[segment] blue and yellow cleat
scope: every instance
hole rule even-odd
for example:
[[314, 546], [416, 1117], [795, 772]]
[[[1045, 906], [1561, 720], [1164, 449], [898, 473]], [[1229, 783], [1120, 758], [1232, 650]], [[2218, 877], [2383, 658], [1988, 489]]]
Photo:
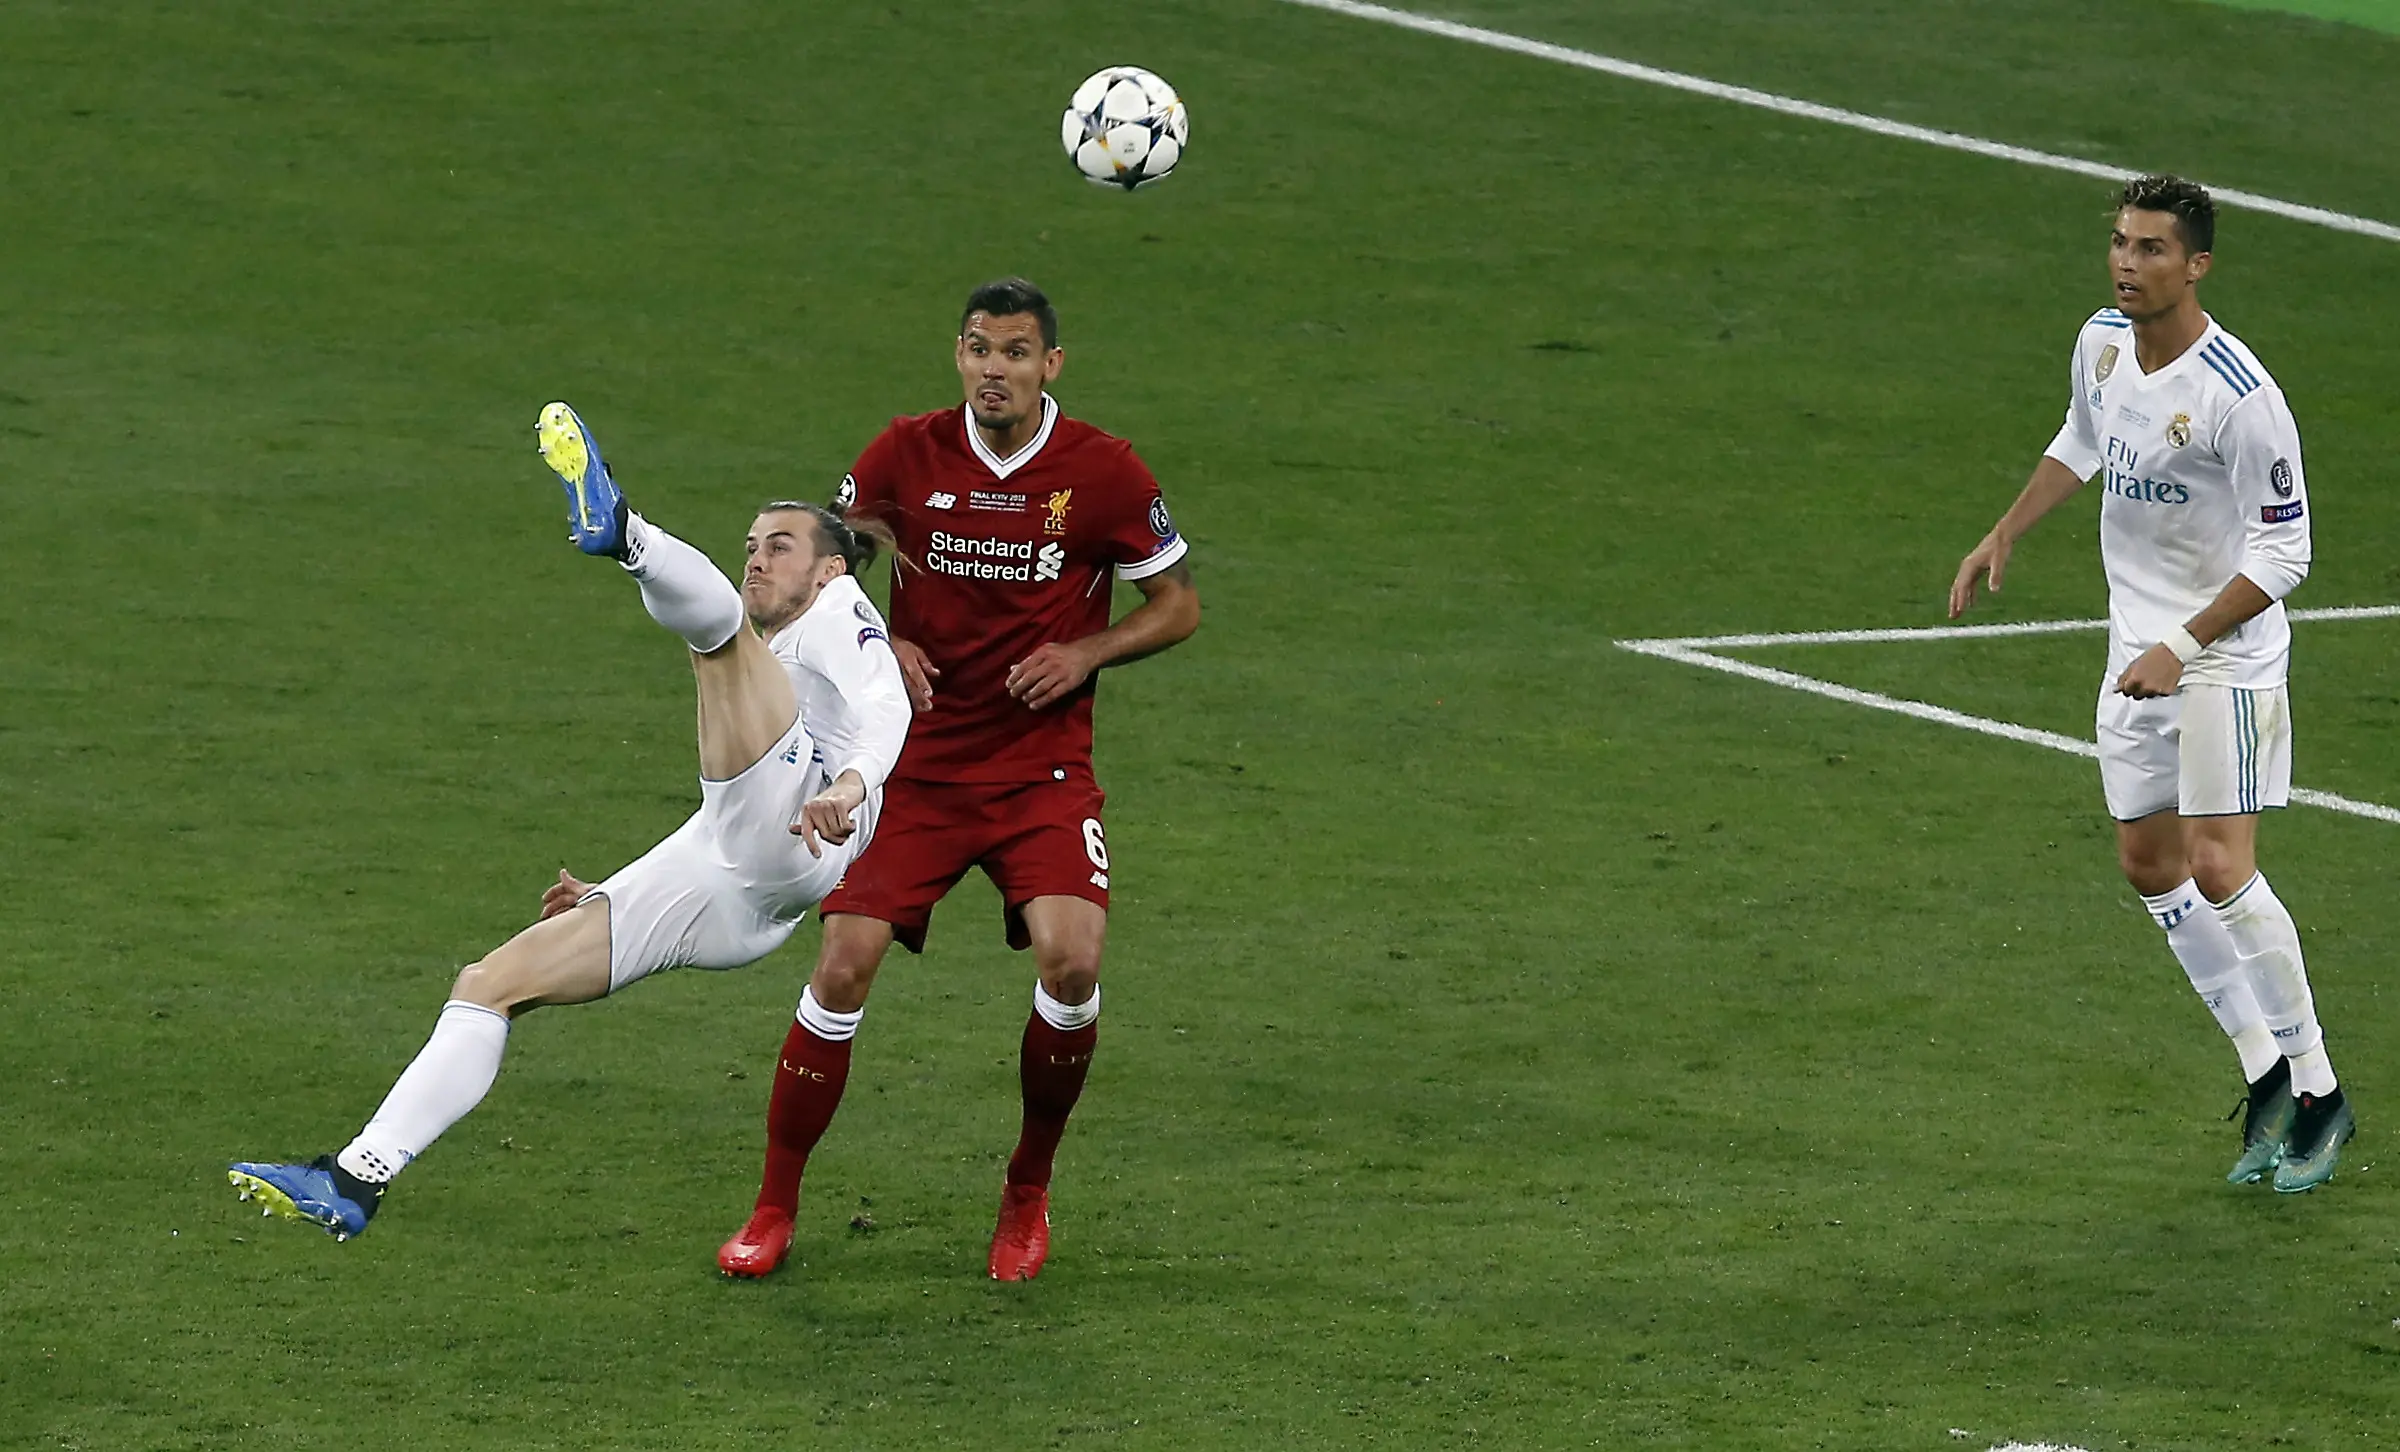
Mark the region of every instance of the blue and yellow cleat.
[[537, 422], [537, 448], [544, 461], [562, 479], [569, 499], [570, 539], [586, 554], [622, 558], [625, 550], [626, 505], [590, 433], [574, 410], [562, 401], [545, 405]]
[[229, 1167], [228, 1178], [242, 1201], [258, 1200], [264, 1214], [317, 1224], [341, 1242], [363, 1232], [379, 1203], [382, 1187], [358, 1180], [344, 1171], [327, 1155], [307, 1164], [238, 1162]]

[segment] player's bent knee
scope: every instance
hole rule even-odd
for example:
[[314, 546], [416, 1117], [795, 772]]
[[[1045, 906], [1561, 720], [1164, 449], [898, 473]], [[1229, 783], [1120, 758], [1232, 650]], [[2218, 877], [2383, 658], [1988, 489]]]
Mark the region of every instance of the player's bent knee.
[[821, 964], [810, 977], [810, 992], [820, 1006], [835, 1013], [856, 1012], [863, 1008], [867, 1000], [875, 974], [873, 966]]
[[1044, 990], [1061, 1003], [1078, 1004], [1087, 1001], [1097, 986], [1101, 955], [1097, 945], [1078, 947], [1037, 954], [1037, 970]]
[[2118, 859], [2122, 874], [2136, 890], [2148, 895], [2166, 892], [2182, 884], [2190, 872], [2181, 841], [2162, 832], [2121, 831], [2118, 840]]
[[567, 912], [538, 922], [461, 971], [453, 985], [452, 997], [513, 1016], [537, 1006], [583, 1002], [607, 995], [610, 989], [610, 909], [605, 899], [592, 898]]
[[819, 958], [810, 980], [811, 992], [820, 1006], [835, 1012], [855, 1012], [864, 1006], [876, 973], [894, 938], [890, 924], [853, 914], [836, 914], [826, 917]]
[[451, 999], [470, 1003], [511, 1015], [538, 992], [520, 981], [521, 975], [512, 973], [507, 965], [487, 958], [464, 967], [454, 982], [450, 995]]
[[2201, 892], [2212, 902], [2224, 902], [2235, 894], [2255, 874], [2255, 865], [2249, 853], [2231, 844], [2203, 840], [2194, 844], [2189, 853], [2190, 872]]

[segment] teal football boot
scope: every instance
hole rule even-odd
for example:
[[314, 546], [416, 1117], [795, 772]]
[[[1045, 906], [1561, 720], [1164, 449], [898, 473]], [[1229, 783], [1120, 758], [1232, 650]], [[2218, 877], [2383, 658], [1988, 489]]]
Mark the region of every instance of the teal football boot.
[[2355, 1116], [2339, 1087], [2326, 1096], [2300, 1095], [2286, 1151], [2274, 1174], [2274, 1188], [2280, 1193], [2302, 1193], [2333, 1178], [2342, 1147], [2355, 1133]]
[[2298, 1104], [2291, 1093], [2288, 1061], [2278, 1057], [2273, 1067], [2249, 1086], [2244, 1100], [2232, 1112], [2243, 1117], [2241, 1153], [2226, 1177], [2231, 1184], [2255, 1183], [2277, 1167], [2285, 1156]]

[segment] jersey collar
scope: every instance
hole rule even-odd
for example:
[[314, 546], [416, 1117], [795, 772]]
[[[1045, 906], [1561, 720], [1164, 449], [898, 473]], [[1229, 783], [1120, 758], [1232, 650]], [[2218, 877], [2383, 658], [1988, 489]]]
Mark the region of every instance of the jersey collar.
[[2140, 363], [2138, 345], [2129, 344], [2127, 361], [2132, 365], [2133, 379], [2137, 386], [2146, 389], [2182, 370], [2187, 361], [2196, 359], [2201, 352], [2221, 331], [2212, 316], [2204, 312], [2204, 330], [2183, 353], [2154, 372], [2143, 373]]
[[1004, 480], [1033, 461], [1050, 437], [1059, 416], [1059, 407], [1045, 391], [1041, 398], [1042, 420], [1035, 436], [1010, 457], [1002, 459], [991, 451], [974, 425], [970, 405], [961, 405], [962, 422], [970, 449], [998, 479]]

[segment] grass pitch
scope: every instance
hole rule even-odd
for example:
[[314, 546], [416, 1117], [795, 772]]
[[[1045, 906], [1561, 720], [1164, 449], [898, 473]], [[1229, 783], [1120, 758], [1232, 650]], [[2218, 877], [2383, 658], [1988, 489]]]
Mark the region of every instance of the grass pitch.
[[[8, 224], [0, 229], [0, 852], [0, 1306], [0, 1447], [1260, 1447], [2379, 1446], [2398, 1421], [2389, 1167], [2393, 827], [2295, 810], [2266, 830], [2365, 1129], [2331, 1189], [2296, 1201], [2224, 1187], [2231, 1059], [2121, 883], [2088, 765], [1621, 653], [1617, 637], [1920, 623], [2055, 426], [2072, 330], [2100, 297], [2106, 189], [1262, 3], [861, 7], [75, 6], [33, 0], [0, 12]], [[1020, 270], [1062, 303], [1068, 408], [1140, 444], [1193, 540], [1209, 618], [1194, 642], [1105, 684], [1100, 736], [1118, 891], [1102, 1052], [1062, 1158], [1051, 1269], [1029, 1287], [982, 1282], [1031, 968], [1000, 950], [990, 890], [965, 888], [876, 992], [844, 1112], [812, 1167], [794, 1264], [762, 1285], [719, 1283], [710, 1256], [748, 1205], [769, 1065], [811, 950], [523, 1021], [493, 1097], [427, 1156], [353, 1245], [238, 1214], [222, 1163], [338, 1146], [419, 1044], [455, 968], [520, 925], [556, 866], [606, 872], [671, 828], [693, 800], [686, 667], [619, 579], [564, 549], [529, 424], [551, 396], [586, 411], [647, 511], [728, 559], [756, 501], [828, 488], [886, 417], [949, 402], [948, 335], [968, 287]], [[2400, 98], [2391, 36], [2215, 7], [1484, 4], [1462, 18], [1877, 113], [2400, 218]], [[2208, 300], [2286, 385], [2308, 443], [2320, 557], [2305, 603], [2400, 600], [2400, 526], [2385, 491], [2400, 258], [2390, 244], [2229, 212]], [[2305, 629], [2295, 684], [2303, 781], [2395, 802], [2393, 628]], [[1131, 58], [1176, 81], [1196, 124], [1184, 170], [1133, 198], [1083, 187], [1054, 149], [1055, 109], [1087, 70]], [[1847, 657], [1858, 683], [2079, 730], [2098, 666], [2095, 642], [2044, 641]], [[2088, 500], [2021, 548], [1998, 617], [2096, 614], [2101, 593]]]

